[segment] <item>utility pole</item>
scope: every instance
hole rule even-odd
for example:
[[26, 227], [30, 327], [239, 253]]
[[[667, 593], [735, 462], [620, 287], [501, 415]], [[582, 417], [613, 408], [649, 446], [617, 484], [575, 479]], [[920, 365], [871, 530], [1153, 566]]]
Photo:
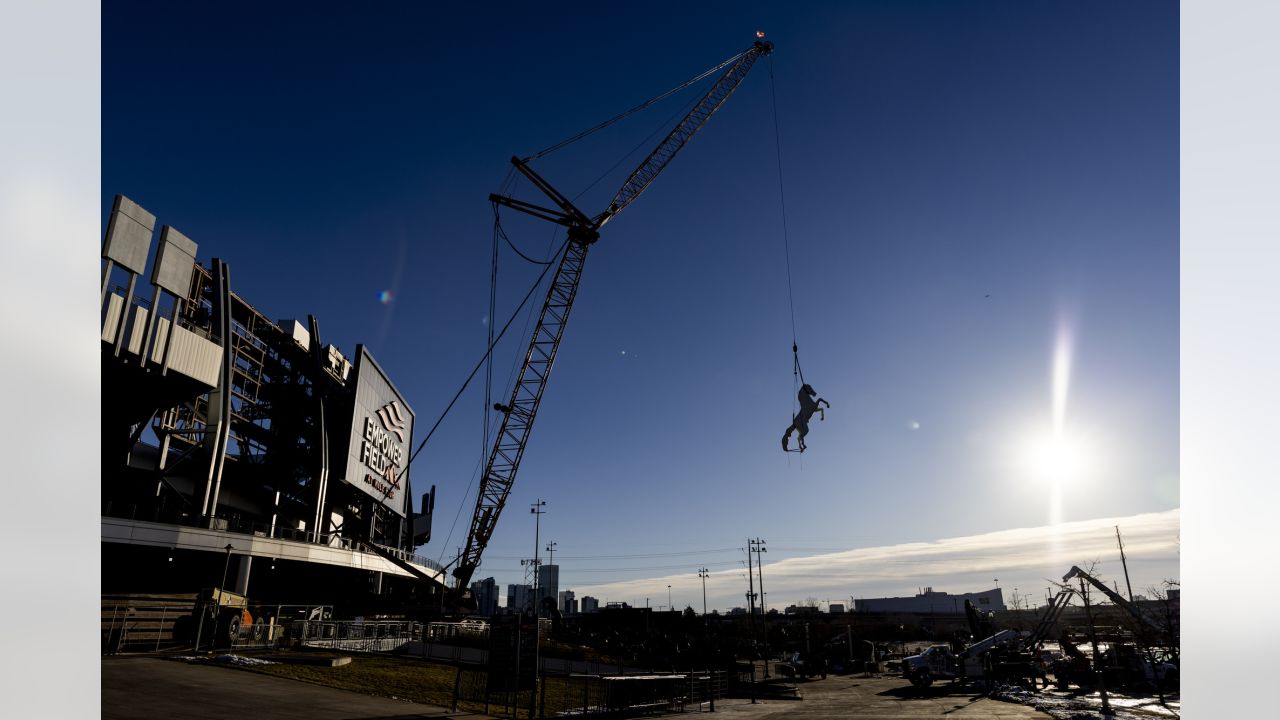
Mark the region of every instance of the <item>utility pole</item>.
[[533, 667], [534, 683], [530, 698], [529, 711], [529, 718], [535, 718], [537, 707], [540, 642], [540, 625], [541, 603], [538, 595], [540, 568], [539, 550], [540, 532], [540, 516], [545, 513], [546, 502], [540, 498], [531, 505], [531, 513], [535, 515], [535, 543], [533, 600], [534, 604], [533, 624], [534, 636], [534, 662]]
[[533, 568], [532, 601], [535, 618], [540, 617], [539, 587], [540, 583], [540, 558], [539, 554], [540, 516], [546, 512], [543, 508], [547, 503], [539, 498], [531, 507], [530, 513], [535, 515], [535, 555], [533, 561]]
[[[707, 617], [706, 594], [706, 580], [709, 574], [708, 569], [704, 567], [699, 569], [698, 574], [702, 582], [703, 608], [704, 632], [702, 656], [708, 667], [711, 667], [711, 663], [707, 662], [709, 637]], [[715, 711], [714, 701], [715, 697], [715, 676], [714, 671], [708, 673], [711, 678], [710, 707], [711, 711]]]
[[1105, 680], [1105, 675], [1100, 665], [1100, 655], [1095, 624], [1090, 605], [1088, 592], [1083, 576], [1079, 580], [1081, 596], [1084, 606], [1089, 627], [1092, 650], [1092, 661], [1096, 681], [1098, 685], [1101, 702], [1101, 714], [1105, 716], [1111, 716], [1115, 714], [1110, 705]]
[[755, 627], [755, 598], [754, 579], [751, 554], [751, 541], [748, 537], [748, 547], [747, 551], [749, 591], [747, 595], [749, 603], [749, 627], [753, 641], [752, 646], [751, 668], [752, 696], [752, 703], [755, 704], [755, 692], [754, 688], [755, 680], [754, 674], [755, 666], [755, 642], [756, 638]]
[[709, 574], [708, 569], [704, 567], [699, 569], [698, 574], [701, 579], [702, 583], [703, 606], [704, 628], [706, 625], [706, 617], [707, 613], [706, 598], [706, 580]]
[[761, 628], [763, 633], [764, 677], [769, 679], [769, 653], [768, 644], [767, 613], [765, 605], [765, 593], [763, 589], [762, 564], [760, 553], [768, 551], [763, 547], [766, 541], [757, 538], [753, 541], [749, 540], [749, 545], [754, 542], [754, 549], [757, 555], [756, 560], [756, 570], [758, 575], [761, 606]]
[[1133, 597], [1124, 549], [1119, 528], [1117, 524], [1115, 527], [1117, 540], [1119, 546], [1124, 573], [1126, 580], [1126, 585], [1129, 601], [1133, 603]]
[[549, 565], [554, 565], [554, 552], [557, 545], [556, 541], [551, 541], [545, 548], [549, 554]]

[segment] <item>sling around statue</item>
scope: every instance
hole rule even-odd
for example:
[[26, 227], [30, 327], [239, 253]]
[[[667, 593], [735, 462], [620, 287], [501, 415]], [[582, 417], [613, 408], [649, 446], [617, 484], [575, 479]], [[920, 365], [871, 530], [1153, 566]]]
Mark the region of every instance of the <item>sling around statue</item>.
[[792, 424], [787, 428], [782, 438], [782, 447], [784, 451], [790, 451], [789, 444], [790, 437], [793, 431], [798, 432], [798, 452], [802, 452], [806, 449], [805, 438], [809, 430], [808, 423], [814, 413], [819, 412], [820, 420], [825, 421], [825, 414], [822, 405], [830, 409], [830, 404], [822, 398], [815, 398], [817, 392], [809, 385], [804, 383], [798, 394], [799, 410], [793, 418]]

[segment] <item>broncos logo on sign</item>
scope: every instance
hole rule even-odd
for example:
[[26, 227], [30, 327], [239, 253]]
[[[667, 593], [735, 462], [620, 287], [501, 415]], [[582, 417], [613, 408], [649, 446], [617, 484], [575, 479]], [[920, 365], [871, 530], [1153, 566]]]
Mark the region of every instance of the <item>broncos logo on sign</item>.
[[402, 409], [397, 401], [392, 401], [377, 411], [377, 414], [385, 429], [394, 434], [402, 444], [405, 440], [404, 433], [407, 424]]

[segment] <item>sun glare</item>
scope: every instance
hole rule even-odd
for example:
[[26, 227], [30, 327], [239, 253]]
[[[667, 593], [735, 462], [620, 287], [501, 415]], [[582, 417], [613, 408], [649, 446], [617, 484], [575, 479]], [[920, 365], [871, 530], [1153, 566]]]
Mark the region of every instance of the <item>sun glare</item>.
[[1082, 477], [1088, 470], [1090, 465], [1087, 449], [1078, 441], [1061, 432], [1052, 432], [1026, 442], [1023, 452], [1023, 468], [1034, 481], [1045, 481], [1069, 483]]

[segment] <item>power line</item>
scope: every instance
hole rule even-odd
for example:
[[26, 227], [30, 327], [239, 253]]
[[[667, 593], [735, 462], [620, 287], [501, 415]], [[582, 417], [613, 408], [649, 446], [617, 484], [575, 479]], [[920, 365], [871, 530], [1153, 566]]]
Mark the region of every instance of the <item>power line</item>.
[[[702, 550], [680, 551], [675, 552], [617, 555], [568, 555], [562, 554], [562, 559], [582, 560], [611, 559], [633, 559], [688, 556], [695, 555], [733, 552], [737, 552], [741, 550], [737, 547]], [[506, 556], [489, 554], [489, 558], [513, 560], [523, 559], [523, 556]]]

